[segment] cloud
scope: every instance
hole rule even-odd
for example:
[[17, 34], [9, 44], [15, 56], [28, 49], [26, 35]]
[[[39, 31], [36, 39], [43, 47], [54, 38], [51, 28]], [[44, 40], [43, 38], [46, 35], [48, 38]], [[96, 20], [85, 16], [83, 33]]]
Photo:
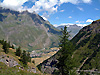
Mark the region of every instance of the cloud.
[[[70, 3], [75, 4], [82, 3], [79, 1], [82, 1], [84, 3], [89, 3], [93, 1], [89, 0], [2, 0], [4, 1], [0, 2], [0, 6], [1, 6], [5, 8], [11, 8], [9, 9], [20, 11], [20, 12], [23, 11], [27, 10], [32, 13], [34, 11], [37, 13], [41, 13], [39, 12], [45, 13], [45, 11], [47, 15], [48, 15], [52, 14], [58, 11], [58, 7], [62, 5], [60, 4], [66, 3]], [[27, 3], [24, 7], [23, 5], [27, 2], [29, 2], [29, 1], [33, 2], [32, 6], [29, 8], [28, 9]], [[81, 9], [79, 10], [84, 11], [83, 8], [78, 7], [78, 9]], [[43, 15], [45, 14], [41, 15], [46, 18], [47, 19], [49, 18], [46, 16]], [[64, 10], [62, 10], [59, 12], [64, 12]], [[69, 18], [72, 18], [70, 15]]]
[[22, 5], [27, 1], [29, 0], [9, 0], [11, 1], [7, 0], [4, 0], [1, 4], [0, 2], [0, 6], [4, 7], [5, 8], [9, 8], [14, 10], [18, 10], [23, 9]]
[[81, 24], [79, 23], [84, 23], [84, 21], [78, 21], [80, 20], [74, 22]]
[[55, 24], [52, 26], [57, 27], [60, 25]]
[[[35, 4], [35, 6], [34, 4], [32, 8], [35, 9], [35, 8], [39, 10], [46, 11], [50, 13], [57, 12], [57, 10], [58, 6], [54, 6], [57, 5], [58, 0], [48, 0], [50, 1], [44, 0], [38, 0], [40, 1], [36, 1]], [[36, 10], [36, 12], [37, 12], [37, 11]]]
[[91, 3], [93, 1], [91, 0], [81, 0], [85, 3]]
[[41, 16], [43, 19], [47, 21], [49, 19], [45, 18], [47, 17]]
[[77, 7], [79, 10], [84, 11], [84, 9], [80, 7]]
[[97, 8], [95, 8], [95, 10], [100, 10]]
[[81, 23], [78, 21], [76, 21], [76, 23]]
[[64, 10], [60, 10], [60, 12], [64, 12]]
[[67, 17], [70, 18], [72, 18], [72, 16]]
[[77, 24], [67, 23], [63, 23], [59, 25], [55, 24], [52, 26], [56, 26], [55, 27], [67, 25], [67, 26], [72, 25], [82, 26], [83, 27], [88, 25], [86, 24]]
[[89, 19], [85, 22], [93, 22], [93, 20]]
[[49, 16], [45, 11], [42, 16], [44, 20], [48, 20]]
[[70, 2], [70, 3], [74, 4], [78, 4], [79, 2], [79, 0], [60, 0], [60, 2], [61, 4]]
[[77, 24], [75, 25], [84, 27], [88, 25], [89, 24]]
[[[80, 1], [80, 0], [5, 0], [1, 3], [0, 4], [1, 6], [7, 8], [9, 8], [15, 10], [22, 11], [27, 9], [28, 10], [31, 12], [35, 11], [36, 12], [38, 13], [42, 11], [47, 11], [48, 13], [52, 13], [57, 12], [59, 6], [64, 3], [69, 3], [67, 2], [74, 4], [82, 3]], [[28, 8], [23, 6], [24, 3], [27, 2], [30, 1], [34, 3], [35, 4], [31, 7], [33, 8]], [[92, 0], [82, 0], [83, 3], [88, 3], [92, 2]], [[83, 11], [82, 7], [81, 9], [80, 7], [79, 9]], [[59, 11], [62, 12], [64, 12], [64, 10]]]

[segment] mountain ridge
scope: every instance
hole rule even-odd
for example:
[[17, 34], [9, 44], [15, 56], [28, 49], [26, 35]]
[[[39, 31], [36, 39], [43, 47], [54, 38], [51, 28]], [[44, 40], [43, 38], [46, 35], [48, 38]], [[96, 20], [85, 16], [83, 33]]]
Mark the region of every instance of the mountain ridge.
[[40, 49], [44, 48], [53, 47], [58, 45], [58, 40], [57, 42], [58, 37], [56, 36], [59, 36], [61, 34], [60, 30], [57, 29], [47, 21], [46, 21], [40, 16], [34, 12], [32, 13], [30, 13], [27, 11], [20, 12], [11, 10], [9, 9], [3, 9], [1, 6], [0, 9], [0, 29], [1, 35], [0, 39], [4, 39], [11, 42], [11, 44], [14, 44], [16, 46], [20, 45], [22, 48], [32, 51], [34, 49]]

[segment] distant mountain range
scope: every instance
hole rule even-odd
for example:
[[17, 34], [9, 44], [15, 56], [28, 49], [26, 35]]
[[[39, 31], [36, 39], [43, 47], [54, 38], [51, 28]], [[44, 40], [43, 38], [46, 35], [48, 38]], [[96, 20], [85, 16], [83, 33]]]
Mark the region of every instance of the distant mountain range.
[[30, 13], [27, 11], [20, 12], [11, 10], [9, 9], [5, 9], [1, 7], [0, 8], [0, 39], [4, 39], [11, 42], [11, 44], [14, 44], [16, 46], [21, 46], [23, 49], [32, 51], [34, 49], [40, 49], [45, 48], [58, 46], [59, 41], [58, 40], [59, 37], [57, 37], [61, 34], [60, 30], [57, 29], [47, 21], [46, 21], [40, 16], [34, 12], [32, 13]]
[[68, 24], [68, 25], [62, 25], [57, 27], [57, 29], [61, 30], [62, 27], [62, 29], [66, 26], [67, 26], [68, 32], [70, 32], [70, 38], [68, 39], [72, 39], [79, 31], [79, 30], [83, 28], [82, 26], [79, 26], [75, 24], [71, 25]]

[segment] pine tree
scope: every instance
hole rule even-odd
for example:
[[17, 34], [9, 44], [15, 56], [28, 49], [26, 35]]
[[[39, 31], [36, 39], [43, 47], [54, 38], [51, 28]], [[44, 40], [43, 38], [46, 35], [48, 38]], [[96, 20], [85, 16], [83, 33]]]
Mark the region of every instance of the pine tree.
[[16, 50], [16, 56], [20, 56], [21, 54], [21, 47], [19, 46]]
[[58, 57], [59, 55], [57, 66], [59, 70], [62, 75], [68, 75], [70, 70], [72, 69], [72, 63], [71, 56], [73, 51], [73, 47], [71, 43], [68, 39], [69, 35], [69, 31], [68, 33], [67, 28], [65, 25], [64, 30], [62, 28], [62, 34], [60, 43], [59, 47], [61, 47], [61, 48], [58, 53], [59, 53]]
[[8, 43], [8, 47], [11, 48], [10, 44], [10, 40]]
[[1, 44], [3, 45], [5, 41], [3, 40], [5, 39], [1, 40]]
[[11, 48], [14, 49], [14, 45], [12, 45]]
[[27, 54], [27, 61], [30, 62], [31, 62], [31, 59], [29, 51]]
[[23, 62], [24, 66], [26, 66], [28, 61], [27, 60], [26, 51], [24, 50], [21, 57], [21, 61]]
[[5, 40], [3, 43], [3, 48], [5, 53], [7, 54], [9, 51], [9, 47], [7, 42]]

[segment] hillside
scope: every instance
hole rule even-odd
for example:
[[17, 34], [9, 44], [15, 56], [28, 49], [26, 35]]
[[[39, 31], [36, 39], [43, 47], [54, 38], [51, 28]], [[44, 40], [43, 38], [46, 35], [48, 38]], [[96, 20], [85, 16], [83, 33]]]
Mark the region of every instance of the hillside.
[[[75, 51], [73, 52], [72, 59], [74, 63], [73, 65], [75, 70], [77, 70], [75, 71], [81, 75], [90, 74], [90, 75], [94, 74], [95, 75], [99, 75], [100, 73], [100, 20], [96, 20], [98, 21], [94, 21], [89, 25], [81, 29], [77, 35], [70, 41], [73, 42], [74, 45], [76, 45], [75, 47]], [[58, 70], [56, 66], [55, 65], [57, 62], [58, 60], [56, 59], [60, 57], [59, 56], [58, 54], [61, 52], [59, 50], [59, 52], [50, 58], [46, 60], [42, 63], [39, 65], [38, 66], [39, 69], [43, 72], [54, 74], [56, 73], [55, 70]]]
[[6, 54], [4, 51], [4, 49], [2, 49], [2, 45], [0, 43], [0, 75], [8, 75], [6, 74], [13, 75], [41, 75], [42, 74], [32, 62], [28, 62], [27, 66], [25, 67], [24, 68], [22, 62], [19, 61], [20, 57], [16, 56], [15, 54], [16, 50], [11, 48], [9, 48], [9, 53]]
[[[76, 50], [73, 55], [73, 59], [78, 62], [74, 64], [76, 65], [75, 66], [81, 70], [96, 70], [100, 71], [100, 63], [99, 65], [100, 61], [100, 20], [96, 20], [98, 21], [94, 21], [89, 25], [85, 27], [81, 30], [79, 32], [72, 40], [73, 43], [76, 43]], [[84, 61], [84, 65], [83, 63]], [[80, 68], [79, 66], [80, 64]]]
[[51, 25], [48, 21], [46, 21], [40, 16], [34, 12], [32, 13], [30, 13], [27, 11], [20, 12], [11, 10], [9, 9], [5, 9], [1, 7], [0, 8], [0, 38], [1, 40], [4, 39], [11, 42], [11, 44], [15, 45], [16, 46], [20, 46], [25, 49], [28, 50], [32, 51], [34, 49], [41, 49], [50, 47], [54, 47], [58, 45], [58, 36], [60, 33], [61, 32]]

